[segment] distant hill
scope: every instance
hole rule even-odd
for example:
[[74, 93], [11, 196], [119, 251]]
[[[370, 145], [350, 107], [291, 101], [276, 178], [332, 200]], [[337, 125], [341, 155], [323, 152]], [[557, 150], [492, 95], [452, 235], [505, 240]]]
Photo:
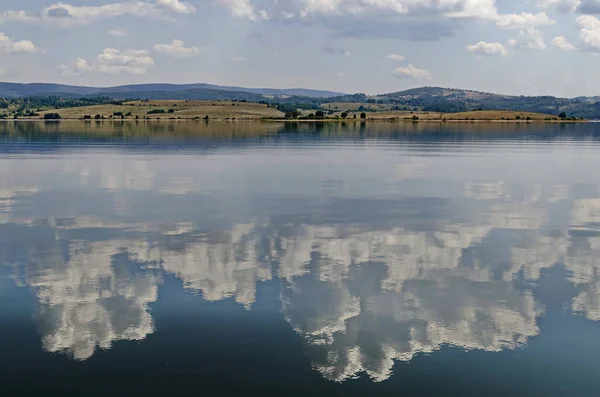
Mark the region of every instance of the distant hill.
[[595, 118], [600, 118], [600, 97], [559, 98], [551, 96], [514, 96], [459, 89], [436, 87], [422, 87], [403, 91], [379, 95], [373, 98], [376, 100], [408, 107], [415, 107], [423, 110], [445, 112], [460, 112], [476, 110], [505, 110], [553, 114], [557, 115], [563, 111], [570, 116], [581, 117], [590, 119]]
[[540, 113], [555, 115], [565, 112], [568, 116], [581, 117], [588, 119], [600, 119], [600, 97], [557, 98], [550, 96], [516, 96], [496, 94], [469, 90], [438, 87], [421, 87], [403, 91], [371, 96], [360, 94], [347, 95], [326, 99], [330, 102], [347, 102], [385, 105], [390, 106], [395, 110], [413, 110], [451, 113], [466, 112], [476, 110], [501, 110]]
[[254, 102], [267, 102], [277, 105], [283, 112], [291, 112], [298, 108], [307, 109], [321, 109], [325, 103], [382, 104], [389, 110], [412, 110], [451, 113], [466, 112], [476, 110], [502, 110], [541, 113], [555, 115], [565, 112], [569, 116], [580, 117], [588, 119], [600, 119], [600, 96], [589, 97], [561, 98], [549, 96], [514, 96], [451, 88], [435, 87], [423, 87], [372, 96], [361, 94], [343, 94], [327, 91], [303, 89], [278, 89], [219, 86], [207, 84], [150, 84], [128, 85], [104, 88], [37, 83], [33, 84], [9, 83], [0, 83], [0, 98], [20, 98], [36, 96], [55, 96], [72, 99], [105, 97], [118, 100], [131, 99], [170, 100], [232, 100]]
[[[0, 97], [9, 98], [31, 96], [61, 95], [66, 96], [110, 96], [118, 94], [118, 98], [139, 98], [143, 97], [142, 93], [151, 93], [156, 96], [147, 99], [165, 99], [166, 93], [170, 93], [181, 99], [193, 99], [197, 100], [210, 99], [210, 95], [214, 96], [216, 91], [232, 92], [227, 99], [245, 99], [236, 97], [239, 93], [248, 93], [260, 96], [272, 96], [276, 97], [299, 96], [318, 98], [325, 98], [343, 95], [337, 92], [297, 88], [287, 89], [253, 88], [222, 86], [207, 84], [150, 84], [128, 85], [112, 87], [90, 87], [43, 83], [35, 83], [29, 84], [0, 82]], [[193, 98], [183, 98], [192, 95], [196, 96]], [[209, 97], [204, 97], [204, 89]]]

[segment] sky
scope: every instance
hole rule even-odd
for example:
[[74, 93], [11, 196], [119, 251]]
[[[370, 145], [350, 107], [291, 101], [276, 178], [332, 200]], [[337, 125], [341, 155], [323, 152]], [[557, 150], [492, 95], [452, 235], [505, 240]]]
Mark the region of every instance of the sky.
[[550, 95], [567, 97], [600, 95], [600, 0], [184, 0], [70, 0], [63, 2], [40, 0], [1, 0], [0, 5], [0, 81], [47, 82], [92, 86], [108, 86], [143, 83], [205, 83], [251, 87], [327, 89], [339, 92], [377, 94], [424, 86], [439, 86], [520, 95]]

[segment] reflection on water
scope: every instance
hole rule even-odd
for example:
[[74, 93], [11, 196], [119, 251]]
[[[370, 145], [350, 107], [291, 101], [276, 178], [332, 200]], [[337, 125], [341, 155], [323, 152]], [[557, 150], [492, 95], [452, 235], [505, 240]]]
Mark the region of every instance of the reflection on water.
[[[279, 282], [278, 305], [286, 321], [301, 339], [312, 366], [330, 381], [344, 381], [366, 372], [375, 382], [390, 378], [395, 361], [410, 361], [418, 353], [433, 353], [447, 345], [490, 352], [521, 348], [541, 333], [539, 322], [548, 308], [535, 291], [543, 274], [551, 268], [562, 267], [575, 295], [561, 304], [569, 314], [600, 321], [600, 195], [598, 128], [589, 126], [455, 124], [443, 128], [421, 124], [327, 125], [319, 127], [340, 136], [288, 134], [290, 126], [253, 124], [198, 124], [204, 133], [193, 138], [194, 124], [143, 124], [130, 141], [122, 137], [112, 146], [104, 129], [119, 133], [133, 128], [133, 124], [100, 124], [97, 139], [76, 134], [91, 127], [72, 123], [42, 127], [31, 124], [3, 124], [5, 142], [0, 161], [0, 260], [18, 286], [30, 288], [37, 301], [35, 320], [45, 351], [66, 353], [77, 360], [89, 360], [98, 349], [108, 349], [119, 340], [140, 341], [161, 330], [154, 327], [152, 311], [167, 275], [178, 278], [186, 290], [212, 302], [231, 299], [251, 312], [263, 282]], [[160, 135], [150, 135], [149, 146], [135, 147], [136, 138], [160, 128], [192, 135], [185, 151], [179, 151], [179, 137], [160, 141]], [[494, 138], [506, 131], [520, 130], [520, 138]], [[251, 129], [238, 146], [230, 142], [246, 129]], [[86, 145], [74, 144], [74, 138], [91, 140]], [[307, 132], [315, 125], [295, 126]], [[417, 136], [406, 135], [406, 129], [418, 132]], [[61, 139], [71, 142], [66, 150]]]

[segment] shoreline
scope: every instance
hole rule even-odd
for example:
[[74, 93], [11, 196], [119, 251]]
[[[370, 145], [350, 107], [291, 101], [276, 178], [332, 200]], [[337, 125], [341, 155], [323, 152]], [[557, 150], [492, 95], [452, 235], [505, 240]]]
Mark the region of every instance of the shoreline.
[[437, 123], [441, 124], [450, 123], [462, 123], [466, 124], [475, 123], [521, 124], [567, 124], [596, 123], [600, 122], [600, 120], [525, 120], [479, 119], [471, 120], [449, 119], [418, 119], [418, 120], [398, 118], [344, 119], [288, 119], [260, 118], [208, 119], [183, 118], [173, 119], [166, 118], [148, 119], [91, 119], [71, 118], [51, 119], [47, 120], [38, 118], [21, 118], [17, 119], [0, 119], [0, 123], [40, 122], [47, 123], [73, 122], [92, 123], [103, 123], [107, 122], [114, 123], [138, 123], [185, 122], [208, 123], [214, 122], [225, 123], [234, 123], [238, 122], [251, 123], [332, 123], [349, 124], [386, 123]]

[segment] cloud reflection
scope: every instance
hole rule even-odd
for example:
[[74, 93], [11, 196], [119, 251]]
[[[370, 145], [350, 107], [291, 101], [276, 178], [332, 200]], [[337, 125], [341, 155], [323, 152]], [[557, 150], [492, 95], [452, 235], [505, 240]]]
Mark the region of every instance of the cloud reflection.
[[[491, 352], [519, 348], [541, 332], [538, 321], [547, 309], [534, 290], [546, 270], [561, 264], [568, 270], [568, 280], [578, 292], [564, 306], [594, 322], [600, 318], [600, 203], [595, 186], [558, 183], [516, 183], [496, 177], [469, 181], [450, 175], [442, 181], [431, 179], [431, 172], [445, 159], [411, 157], [398, 162], [393, 157], [380, 159], [394, 164], [382, 182], [373, 179], [367, 164], [352, 170], [353, 175], [333, 169], [324, 180], [313, 182], [291, 172], [301, 162], [301, 156], [282, 156], [293, 165], [270, 180], [257, 178], [251, 167], [265, 167], [260, 153], [245, 163], [247, 174], [231, 165], [218, 177], [196, 171], [219, 166], [218, 155], [195, 158], [188, 168], [182, 156], [166, 161], [133, 156], [113, 163], [94, 157], [79, 165], [76, 160], [46, 162], [34, 160], [26, 172], [6, 166], [0, 198], [0, 258], [3, 265], [11, 267], [16, 284], [33, 289], [38, 305], [35, 317], [45, 350], [68, 354], [79, 361], [91, 358], [98, 349], [109, 349], [117, 341], [143, 340], [155, 331], [151, 310], [166, 275], [178, 278], [185, 289], [210, 301], [231, 299], [251, 311], [261, 282], [279, 281], [281, 314], [301, 339], [313, 367], [329, 380], [341, 382], [365, 373], [377, 382], [390, 378], [395, 361], [409, 361], [417, 354], [434, 352], [448, 345]], [[306, 162], [306, 168], [325, 160], [317, 150]], [[290, 186], [290, 192], [278, 195], [270, 191], [275, 186]], [[62, 177], [47, 182], [43, 177], [55, 174]], [[370, 189], [385, 193], [369, 196]]]

